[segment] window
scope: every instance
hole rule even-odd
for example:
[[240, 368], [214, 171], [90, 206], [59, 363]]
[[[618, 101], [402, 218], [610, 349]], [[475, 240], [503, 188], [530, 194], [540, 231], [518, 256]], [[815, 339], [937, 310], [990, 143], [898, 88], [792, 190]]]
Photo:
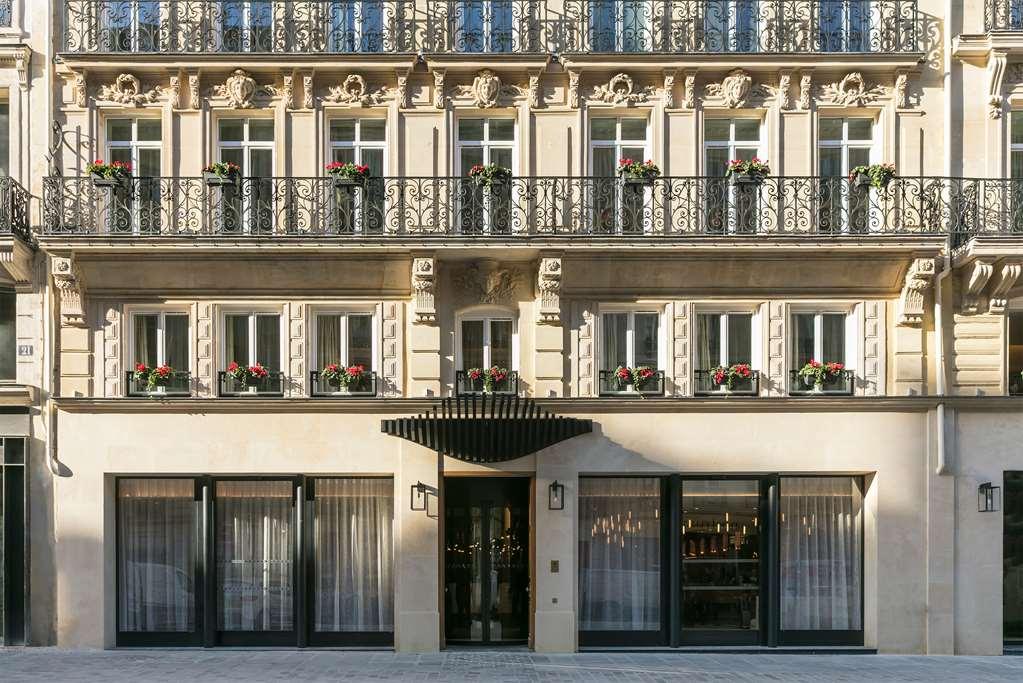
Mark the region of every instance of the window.
[[760, 15], [763, 5], [761, 0], [707, 0], [706, 4], [704, 26], [707, 52], [752, 52], [758, 50], [760, 34]]
[[330, 21], [329, 50], [333, 52], [382, 52], [385, 47], [384, 20], [384, 0], [330, 0]]
[[357, 313], [321, 313], [316, 315], [316, 346], [317, 368], [321, 369], [332, 363], [336, 363], [349, 366], [361, 365], [368, 370], [372, 370], [374, 366], [373, 337], [373, 318], [371, 314]]
[[[167, 364], [175, 371], [176, 377], [167, 388], [187, 393], [190, 363], [189, 319], [188, 313], [159, 312], [157, 313], [136, 313], [132, 315], [132, 367], [139, 363], [145, 364], [149, 368], [155, 368]], [[147, 387], [131, 385], [130, 393], [143, 392], [147, 391]]]
[[272, 373], [281, 370], [281, 328], [280, 315], [275, 313], [229, 313], [224, 316], [225, 324], [225, 365], [233, 361], [243, 365], [253, 365], [259, 363]]
[[17, 347], [17, 295], [14, 291], [0, 290], [0, 381], [15, 381], [17, 377], [16, 357]]
[[831, 0], [819, 3], [820, 47], [821, 52], [866, 52], [882, 47], [871, 43], [875, 37], [871, 29], [871, 15], [876, 3], [865, 0]]
[[0, 438], [0, 645], [26, 645], [27, 596], [28, 588], [26, 569], [27, 547], [27, 516], [26, 439], [22, 437]]
[[[851, 371], [852, 365], [849, 361], [856, 345], [849, 338], [852, 330], [847, 313], [809, 312], [792, 315], [793, 333], [793, 356], [791, 392], [799, 392], [805, 390], [796, 374], [801, 368], [812, 360], [822, 363], [842, 363], [847, 374]], [[852, 385], [844, 374], [830, 379], [823, 385], [826, 390], [842, 393], [852, 393]], [[809, 382], [806, 387], [813, 386]]]
[[99, 21], [101, 28], [98, 38], [102, 50], [112, 52], [151, 52], [160, 49], [160, 0], [111, 0], [97, 6], [95, 10], [99, 15]]
[[641, 186], [626, 186], [617, 180], [619, 161], [626, 158], [636, 161], [644, 161], [650, 158], [647, 137], [647, 122], [646, 118], [624, 117], [594, 117], [590, 123], [590, 164], [591, 174], [589, 192], [595, 231], [603, 233], [631, 233], [642, 232], [648, 221], [648, 215], [652, 209], [649, 205], [651, 194], [650, 188]]
[[820, 194], [819, 225], [821, 231], [862, 230], [867, 228], [870, 200], [869, 188], [853, 188], [846, 178], [854, 167], [872, 164], [874, 147], [873, 136], [874, 121], [870, 118], [821, 118], [819, 123], [818, 146]]
[[1008, 333], [1008, 351], [1007, 355], [1008, 377], [1007, 386], [1010, 395], [1023, 395], [1023, 311], [1007, 315]]
[[361, 191], [356, 192], [349, 188], [335, 188], [333, 196], [336, 206], [334, 214], [336, 222], [335, 229], [342, 233], [355, 231], [380, 232], [384, 225], [386, 126], [386, 118], [340, 118], [331, 120], [329, 128], [330, 156], [332, 162], [364, 164], [369, 167], [370, 177]]
[[595, 52], [639, 52], [653, 49], [653, 28], [651, 18], [652, 4], [647, 0], [589, 0], [589, 41], [590, 49]]
[[[660, 346], [660, 313], [653, 311], [614, 311], [601, 314], [600, 358], [601, 362], [599, 388], [600, 394], [613, 394], [632, 391], [637, 388], [634, 384], [622, 383], [616, 374], [616, 369], [620, 367], [635, 369], [648, 368], [657, 372], [661, 369]], [[659, 393], [662, 389], [659, 373], [653, 382], [642, 382], [639, 387], [645, 392]]]
[[225, 52], [271, 52], [274, 48], [272, 29], [273, 0], [226, 0], [220, 4], [223, 47]]
[[450, 10], [454, 15], [448, 20], [453, 22], [455, 31], [453, 48], [455, 52], [478, 53], [522, 51], [526, 46], [520, 44], [524, 37], [521, 32], [528, 30], [525, 26], [518, 28], [522, 24], [527, 24], [531, 18], [527, 15], [534, 11], [511, 0], [456, 0]]
[[723, 119], [709, 118], [704, 120], [704, 162], [707, 179], [706, 196], [706, 228], [708, 232], [755, 232], [759, 226], [760, 190], [756, 185], [734, 184], [725, 179], [728, 162], [736, 159], [747, 160], [760, 156], [761, 144], [761, 120], [753, 118]]
[[463, 233], [506, 233], [510, 228], [511, 205], [513, 193], [512, 182], [500, 182], [485, 186], [465, 178], [473, 166], [495, 164], [515, 173], [515, 120], [510, 118], [463, 118], [458, 120], [457, 152], [456, 157], [461, 190], [459, 194], [459, 223]]
[[460, 328], [460, 340], [461, 370], [484, 369], [495, 367], [511, 370], [515, 368], [516, 364], [514, 357], [515, 336], [512, 318], [492, 317], [482, 317], [478, 318], [462, 318]]
[[118, 118], [106, 120], [106, 159], [108, 163], [117, 161], [130, 164], [132, 171], [132, 183], [119, 186], [110, 194], [113, 205], [107, 208], [110, 232], [159, 232], [161, 224], [161, 141], [162, 135], [161, 120], [157, 118]]
[[240, 166], [241, 184], [222, 187], [223, 195], [217, 206], [223, 214], [219, 218], [223, 231], [230, 232], [246, 229], [251, 232], [270, 232], [273, 226], [274, 120], [270, 119], [225, 118], [218, 121], [219, 161], [231, 162]]
[[[738, 364], [748, 364], [755, 368], [754, 357], [754, 317], [751, 313], [700, 313], [697, 317], [697, 330], [696, 389], [697, 393], [711, 392], [720, 389], [713, 381], [713, 370], [717, 367], [728, 367]], [[745, 391], [754, 391], [755, 384], [749, 380], [737, 380], [730, 389]]]

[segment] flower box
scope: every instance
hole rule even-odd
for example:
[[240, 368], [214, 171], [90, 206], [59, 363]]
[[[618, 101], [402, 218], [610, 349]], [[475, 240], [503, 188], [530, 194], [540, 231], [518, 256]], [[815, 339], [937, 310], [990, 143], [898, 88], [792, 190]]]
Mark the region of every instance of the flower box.
[[130, 180], [130, 176], [108, 177], [98, 173], [90, 174], [94, 186], [104, 188], [117, 188], [126, 186]]
[[764, 176], [757, 174], [749, 174], [738, 173], [730, 175], [730, 179], [733, 185], [762, 185], [764, 178]]
[[857, 173], [854, 178], [854, 186], [858, 189], [862, 190], [869, 189], [872, 183], [871, 178], [867, 174], [863, 173]]
[[207, 186], [213, 187], [236, 186], [238, 182], [238, 175], [235, 173], [225, 175], [221, 175], [211, 172], [204, 172], [203, 177]]
[[365, 187], [365, 177], [345, 177], [335, 176], [332, 181], [334, 188], [338, 189], [361, 188]]
[[638, 176], [623, 176], [623, 184], [630, 186], [637, 186], [646, 187], [653, 186], [654, 182], [654, 178]]

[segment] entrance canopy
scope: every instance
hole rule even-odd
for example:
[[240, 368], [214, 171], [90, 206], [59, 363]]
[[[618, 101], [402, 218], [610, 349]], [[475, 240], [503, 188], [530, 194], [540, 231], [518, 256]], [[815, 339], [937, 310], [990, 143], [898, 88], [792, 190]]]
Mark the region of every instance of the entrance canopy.
[[445, 399], [433, 410], [419, 416], [382, 421], [382, 431], [393, 436], [397, 436], [466, 462], [489, 463], [505, 461], [531, 454], [557, 443], [592, 431], [592, 420], [556, 416], [536, 405], [533, 399], [524, 399], [517, 396], [485, 394]]

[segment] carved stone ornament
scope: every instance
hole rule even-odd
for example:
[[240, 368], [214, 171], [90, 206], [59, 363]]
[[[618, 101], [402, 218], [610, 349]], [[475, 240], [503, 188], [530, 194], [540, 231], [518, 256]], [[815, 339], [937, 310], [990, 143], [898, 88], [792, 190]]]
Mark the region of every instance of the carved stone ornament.
[[540, 258], [537, 284], [539, 303], [537, 322], [541, 324], [552, 324], [556, 325], [561, 323], [560, 310], [561, 306], [560, 297], [562, 286], [562, 263], [561, 258], [552, 257]]
[[0, 266], [7, 274], [13, 282], [17, 290], [31, 291], [33, 275], [33, 265], [35, 254], [34, 249], [20, 239], [11, 239], [4, 244], [0, 243]]
[[[272, 91], [283, 99], [287, 109], [294, 109], [294, 76], [289, 74], [290, 75], [283, 75], [282, 79], [283, 83], [280, 89], [273, 88]], [[272, 88], [272, 86], [268, 86], [268, 90]]]
[[398, 102], [398, 107], [403, 109], [409, 107], [408, 82], [408, 71], [406, 70], [396, 72], [396, 95]]
[[452, 95], [459, 98], [468, 97], [477, 108], [492, 108], [498, 105], [503, 98], [513, 98], [528, 95], [528, 88], [512, 85], [502, 85], [500, 78], [492, 70], [486, 69], [477, 73], [471, 85], [461, 85], [452, 89]]
[[541, 71], [532, 71], [529, 73], [528, 88], [528, 100], [530, 108], [539, 108], [541, 104]]
[[992, 263], [978, 260], [973, 263], [971, 269], [965, 273], [962, 285], [961, 301], [962, 312], [966, 314], [976, 314], [983, 308], [983, 292], [994, 271]]
[[823, 85], [821, 89], [822, 97], [833, 105], [862, 107], [873, 102], [878, 98], [884, 96], [887, 92], [884, 86], [878, 85], [868, 88], [862, 75], [858, 72], [851, 72], [837, 82]]
[[690, 72], [686, 74], [684, 88], [683, 103], [683, 107], [689, 109], [695, 108], [696, 104], [696, 95], [695, 90], [696, 76], [696, 72]]
[[1015, 262], [1001, 264], [998, 268], [996, 277], [992, 285], [989, 300], [988, 312], [992, 314], [1000, 314], [1005, 313], [1008, 304], [1009, 294], [1023, 273], [1023, 264]]
[[907, 272], [899, 303], [897, 325], [902, 326], [918, 326], [922, 324], [925, 310], [924, 303], [925, 292], [931, 286], [936, 268], [935, 258], [921, 258], [915, 260], [910, 266]]
[[580, 105], [579, 88], [580, 72], [576, 71], [569, 71], [568, 99], [568, 103], [571, 108], [578, 108]]
[[908, 74], [904, 72], [899, 72], [896, 77], [893, 94], [896, 108], [907, 108], [907, 96]]
[[522, 281], [522, 271], [513, 267], [502, 267], [495, 261], [486, 260], [463, 266], [453, 274], [452, 280], [456, 289], [469, 303], [489, 304], [512, 303], [515, 292]]
[[172, 75], [169, 79], [169, 84], [168, 93], [171, 106], [174, 109], [179, 109], [180, 105], [181, 83], [179, 75]]
[[785, 110], [791, 109], [792, 103], [790, 94], [791, 84], [791, 74], [788, 72], [782, 72], [779, 77], [779, 82], [777, 96], [778, 105], [780, 109]]
[[809, 111], [811, 107], [812, 87], [812, 74], [803, 72], [800, 76], [800, 88], [799, 97], [797, 105], [798, 110], [803, 111]]
[[414, 299], [414, 322], [418, 324], [432, 324], [436, 322], [436, 307], [435, 303], [436, 285], [436, 260], [432, 257], [417, 257], [412, 260], [411, 287]]
[[1005, 74], [1007, 66], [1008, 52], [1003, 50], [992, 51], [987, 67], [988, 75], [988, 103], [989, 117], [993, 119], [1001, 119], [1004, 100], [1002, 93]]
[[62, 325], [76, 327], [86, 327], [86, 321], [84, 310], [84, 285], [71, 258], [53, 257], [51, 275], [59, 300], [60, 316]]
[[368, 90], [367, 84], [363, 76], [356, 74], [349, 74], [341, 85], [328, 88], [328, 94], [323, 98], [326, 102], [367, 106], [379, 104], [395, 93], [387, 87], [380, 87], [372, 91]]
[[113, 84], [101, 86], [98, 95], [99, 100], [115, 102], [126, 105], [139, 106], [148, 103], [157, 102], [163, 90], [159, 85], [144, 92], [138, 78], [131, 74], [123, 73], [118, 75]]
[[738, 108], [745, 105], [752, 90], [752, 77], [742, 69], [735, 69], [724, 78], [721, 83], [711, 83], [706, 86], [706, 93], [713, 97], [719, 97], [727, 108]]
[[433, 73], [434, 81], [434, 86], [433, 101], [435, 109], [444, 109], [445, 105], [445, 75], [446, 71], [443, 69], [434, 69]]
[[303, 75], [303, 94], [302, 109], [309, 110], [313, 109], [314, 103], [314, 95], [313, 74], [309, 73]]
[[636, 91], [633, 79], [625, 73], [618, 73], [612, 77], [606, 85], [599, 85], [594, 88], [591, 95], [592, 99], [601, 102], [618, 105], [631, 105], [646, 101], [655, 94], [656, 90], [652, 85]]
[[674, 108], [674, 92], [675, 72], [671, 70], [665, 70], [663, 73], [664, 83], [663, 81], [662, 101], [665, 108]]
[[189, 105], [192, 110], [198, 110], [200, 107], [200, 73], [191, 73], [188, 75], [189, 87]]
[[259, 87], [251, 76], [244, 69], [235, 69], [223, 85], [214, 86], [213, 91], [214, 95], [225, 98], [230, 106], [237, 109], [245, 109], [254, 107], [254, 99], [258, 93], [279, 94], [275, 88]]
[[87, 88], [86, 77], [84, 72], [75, 73], [72, 85], [73, 101], [75, 106], [81, 108], [86, 107], [87, 101]]

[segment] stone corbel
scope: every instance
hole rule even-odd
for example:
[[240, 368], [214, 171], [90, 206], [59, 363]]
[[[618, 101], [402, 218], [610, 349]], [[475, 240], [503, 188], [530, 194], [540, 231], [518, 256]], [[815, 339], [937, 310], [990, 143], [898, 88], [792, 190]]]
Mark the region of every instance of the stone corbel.
[[0, 265], [11, 279], [14, 284], [16, 291], [31, 291], [34, 254], [33, 249], [18, 238], [10, 240], [9, 245], [0, 245]]
[[990, 314], [1003, 314], [1006, 309], [1010, 292], [1023, 272], [1023, 263], [1003, 263], [1000, 267], [991, 288], [988, 310]]
[[74, 262], [71, 258], [55, 257], [52, 260], [52, 267], [51, 274], [59, 302], [60, 317], [62, 325], [74, 327], [85, 327], [87, 323], [85, 313], [84, 302], [85, 294], [83, 281]]
[[579, 87], [581, 72], [578, 70], [569, 70], [568, 73], [569, 78], [567, 96], [568, 104], [569, 108], [578, 109], [580, 105], [580, 100]]
[[18, 74], [19, 82], [21, 89], [27, 91], [28, 88], [29, 74], [32, 52], [31, 48], [25, 46], [21, 46], [15, 49], [14, 56], [14, 62], [16, 70]]
[[1004, 50], [996, 50], [991, 53], [988, 64], [988, 99], [987, 104], [990, 118], [995, 119], [1001, 118], [1004, 98], [1002, 94], [1004, 77], [1007, 64], [1008, 52]]
[[924, 315], [924, 304], [925, 292], [931, 286], [935, 272], [935, 258], [921, 258], [915, 260], [909, 267], [899, 301], [897, 325], [902, 326], [918, 326], [922, 324]]
[[538, 69], [530, 69], [528, 72], [528, 98], [530, 108], [535, 109], [540, 108], [543, 101], [542, 80], [543, 68]]
[[437, 109], [445, 109], [445, 79], [446, 69], [434, 69], [433, 72], [434, 85], [433, 100], [434, 107]]
[[396, 69], [395, 73], [396, 79], [396, 93], [397, 105], [399, 109], [406, 109], [410, 107], [409, 103], [408, 80], [411, 69]]
[[662, 69], [663, 83], [663, 87], [662, 96], [663, 104], [666, 109], [674, 108], [675, 104], [674, 97], [674, 88], [676, 73], [676, 69]]
[[696, 106], [696, 80], [697, 72], [694, 68], [685, 72], [684, 86], [682, 107], [686, 109], [694, 109]]
[[964, 314], [977, 314], [983, 306], [983, 291], [993, 273], [993, 263], [978, 260], [973, 263], [972, 269], [964, 277], [961, 307]]
[[432, 256], [412, 258], [411, 288], [414, 299], [414, 324], [436, 324], [436, 305], [435, 301], [436, 289], [436, 259]]
[[561, 325], [561, 303], [560, 298], [562, 287], [562, 259], [558, 257], [545, 257], [540, 259], [538, 268], [537, 291], [539, 303], [537, 322], [541, 324]]

